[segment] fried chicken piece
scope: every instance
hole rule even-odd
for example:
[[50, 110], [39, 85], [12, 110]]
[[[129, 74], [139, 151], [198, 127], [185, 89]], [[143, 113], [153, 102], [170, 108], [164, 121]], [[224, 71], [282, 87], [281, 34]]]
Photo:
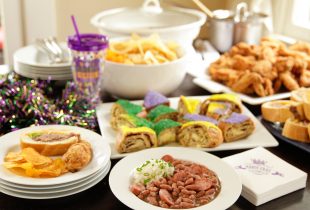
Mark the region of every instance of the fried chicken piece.
[[254, 90], [257, 95], [262, 97], [266, 96], [266, 95], [263, 84], [261, 83], [254, 83], [253, 86]]
[[267, 78], [265, 78], [264, 83], [265, 91], [266, 95], [273, 95], [275, 92], [273, 88], [273, 84], [271, 80]]
[[294, 60], [294, 64], [292, 69], [291, 71], [295, 76], [299, 77], [304, 69], [307, 69], [307, 61], [303, 60], [305, 59], [295, 58]]
[[260, 60], [256, 62], [252, 69], [252, 71], [257, 73], [261, 75], [261, 76], [272, 80], [276, 78], [277, 76], [277, 72], [273, 71], [273, 67], [271, 62], [267, 60]]
[[233, 84], [231, 88], [235, 91], [240, 92], [244, 92], [252, 83], [259, 82], [262, 80], [261, 76], [256, 73], [251, 73], [253, 72], [246, 71], [238, 80], [235, 84]]
[[277, 51], [272, 49], [272, 48], [265, 46], [261, 48], [261, 53], [259, 55], [258, 59], [262, 60], [266, 60], [273, 64], [274, 63], [277, 61]]
[[303, 52], [309, 55], [310, 55], [310, 44], [305, 42], [298, 42], [294, 44], [289, 47], [290, 50], [298, 51]]
[[300, 79], [300, 85], [303, 87], [309, 87], [310, 85], [310, 70], [304, 69], [301, 74]]
[[294, 65], [294, 59], [290, 57], [277, 57], [277, 60], [275, 64], [274, 63], [274, 67], [278, 70], [276, 71], [281, 72], [291, 71]]
[[297, 81], [294, 77], [290, 72], [285, 72], [280, 74], [280, 77], [284, 85], [287, 89], [291, 91], [294, 90], [298, 89], [300, 87]]
[[282, 85], [282, 81], [280, 77], [278, 77], [274, 82], [273, 88], [274, 92], [278, 92], [280, 89]]
[[263, 37], [261, 40], [260, 44], [263, 48], [264, 47], [270, 48], [276, 51], [280, 50], [281, 49], [286, 48], [285, 44], [282, 42], [278, 40], [274, 39], [270, 37]]
[[246, 43], [242, 42], [240, 42], [231, 48], [229, 52], [230, 56], [238, 55], [247, 56], [252, 56], [256, 57], [258, 54], [258, 49], [259, 47], [255, 45], [250, 45]]
[[255, 57], [251, 56], [244, 56], [238, 55], [234, 55], [233, 58], [233, 63], [232, 68], [238, 70], [247, 70], [251, 69], [254, 64], [255, 60]]
[[66, 153], [62, 156], [62, 158], [64, 161], [66, 165], [66, 167], [70, 172], [74, 172], [78, 171], [84, 167], [89, 163], [92, 158], [92, 150], [91, 146], [88, 142], [84, 141], [80, 141], [79, 143], [76, 143], [70, 146]]
[[211, 65], [209, 69], [209, 73], [211, 76], [213, 80], [218, 81], [227, 82], [225, 81], [231, 80], [229, 79], [238, 75], [240, 75], [240, 73], [237, 73], [239, 72], [232, 69], [228, 68], [221, 67], [223, 68], [219, 68], [213, 65]]

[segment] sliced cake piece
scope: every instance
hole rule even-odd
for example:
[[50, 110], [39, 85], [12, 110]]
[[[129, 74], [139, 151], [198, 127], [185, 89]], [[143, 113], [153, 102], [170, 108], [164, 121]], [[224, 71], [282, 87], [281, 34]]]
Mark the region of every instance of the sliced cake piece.
[[157, 143], [157, 139], [155, 131], [147, 127], [132, 128], [126, 127], [124, 126], [119, 129], [119, 131], [116, 142], [116, 148], [119, 153], [124, 153], [137, 151], [152, 147], [156, 147], [158, 145]]
[[144, 102], [143, 105], [147, 111], [148, 111], [156, 107], [156, 106], [163, 105], [169, 106], [170, 104], [169, 99], [160, 93], [155, 91], [148, 91], [144, 98]]
[[213, 118], [217, 120], [221, 120], [219, 119], [227, 117], [232, 113], [232, 105], [230, 103], [226, 102], [215, 102], [211, 101], [208, 106], [206, 115]]
[[175, 121], [168, 119], [165, 119], [161, 120], [154, 125], [154, 129], [157, 135], [158, 143], [159, 146], [174, 142], [176, 142], [177, 138], [177, 133], [181, 125], [182, 124]]
[[178, 140], [183, 146], [200, 147], [210, 148], [215, 147], [219, 145], [223, 142], [223, 138], [222, 131], [217, 126], [212, 123], [201, 121], [194, 121], [183, 124], [179, 131], [178, 136]]
[[117, 117], [121, 114], [125, 114], [136, 115], [142, 112], [143, 111], [143, 107], [139, 105], [134, 104], [127, 100], [120, 99], [116, 101], [112, 107], [111, 112], [111, 117], [110, 122], [111, 126], [113, 129], [117, 129], [116, 123], [117, 121]]
[[163, 119], [170, 119], [176, 121], [178, 120], [178, 116], [179, 116], [178, 112], [174, 109], [164, 105], [160, 105], [150, 111], [147, 116], [148, 119], [154, 122], [157, 122]]
[[229, 117], [220, 121], [218, 127], [222, 130], [225, 142], [230, 142], [242, 139], [246, 137], [251, 134], [254, 130], [255, 126], [252, 120], [248, 116], [241, 114], [233, 112]]
[[216, 94], [212, 95], [204, 101], [202, 102], [199, 113], [205, 115], [207, 114], [208, 108], [210, 102], [226, 102], [231, 104], [231, 108], [233, 112], [241, 113], [242, 111], [242, 105], [241, 101], [237, 95], [231, 94], [225, 93], [227, 94]]
[[181, 94], [178, 104], [178, 111], [181, 115], [190, 114], [198, 113], [199, 109], [200, 100], [196, 99], [188, 98], [182, 95]]
[[115, 124], [115, 130], [117, 130], [121, 127], [124, 126], [132, 128], [139, 127], [146, 127], [153, 128], [153, 124], [150, 120], [149, 122], [148, 120], [134, 115], [128, 114], [120, 114], [120, 115], [116, 117]]

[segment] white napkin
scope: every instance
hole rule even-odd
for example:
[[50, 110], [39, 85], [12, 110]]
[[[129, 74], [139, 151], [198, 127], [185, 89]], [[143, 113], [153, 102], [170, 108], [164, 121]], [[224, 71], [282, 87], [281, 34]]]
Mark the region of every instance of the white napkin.
[[232, 166], [240, 176], [243, 185], [242, 196], [244, 197], [252, 203], [257, 206], [276, 198], [297, 190], [306, 187], [307, 174], [299, 169], [286, 162], [262, 147], [260, 147], [237, 154], [222, 159]]

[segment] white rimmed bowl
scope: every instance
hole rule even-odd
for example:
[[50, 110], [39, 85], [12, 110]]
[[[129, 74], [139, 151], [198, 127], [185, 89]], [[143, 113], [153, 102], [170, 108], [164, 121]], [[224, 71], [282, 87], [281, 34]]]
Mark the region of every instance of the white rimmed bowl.
[[[105, 91], [116, 97], [134, 99], [143, 98], [146, 93], [150, 90], [154, 90], [166, 95], [177, 89], [182, 82], [186, 74], [188, 65], [189, 54], [185, 47], [180, 46], [178, 52], [179, 58], [173, 61], [161, 64], [142, 64], [132, 65], [117, 63], [109, 61], [105, 61], [105, 67], [103, 73], [103, 77], [102, 86]], [[112, 42], [121, 39], [111, 39], [110, 42]]]

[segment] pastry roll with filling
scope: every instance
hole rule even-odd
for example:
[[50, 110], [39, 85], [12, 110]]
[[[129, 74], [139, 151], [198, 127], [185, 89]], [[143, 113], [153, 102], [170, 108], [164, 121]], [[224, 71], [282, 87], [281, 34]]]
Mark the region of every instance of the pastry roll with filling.
[[188, 114], [192, 114], [197, 113], [199, 108], [200, 100], [197, 99], [187, 98], [185, 96], [181, 95], [180, 98], [178, 105], [178, 112], [182, 115]]
[[169, 99], [160, 93], [155, 91], [148, 91], [144, 98], [144, 102], [143, 105], [147, 111], [149, 111], [154, 108], [160, 105], [164, 105], [169, 106], [170, 104]]
[[158, 145], [155, 131], [147, 127], [132, 128], [126, 127], [121, 127], [118, 134], [116, 142], [116, 148], [119, 153], [125, 153], [137, 151], [152, 147], [156, 147]]
[[223, 142], [223, 138], [222, 131], [217, 126], [212, 123], [203, 121], [194, 121], [183, 124], [179, 131], [178, 136], [178, 141], [184, 146], [200, 147], [209, 148], [215, 147], [219, 145]]
[[139, 127], [146, 127], [153, 128], [153, 123], [145, 119], [134, 115], [128, 114], [120, 114], [120, 115], [116, 117], [115, 124], [115, 130], [117, 130], [124, 126], [132, 128]]
[[204, 121], [212, 123], [216, 125], [218, 125], [218, 121], [213, 118], [203, 115], [195, 114], [188, 114], [184, 115], [182, 119], [182, 123], [185, 123], [191, 121]]
[[241, 114], [233, 112], [230, 117], [221, 120], [218, 125], [221, 130], [222, 130], [225, 143], [226, 142], [230, 142], [242, 139], [248, 136], [254, 131], [255, 127], [253, 122], [248, 116]]
[[212, 102], [226, 102], [230, 104], [231, 104], [231, 110], [234, 112], [241, 113], [242, 111], [241, 101], [237, 95], [227, 93], [225, 94], [216, 94], [212, 95], [204, 101], [202, 103], [200, 109], [200, 114], [206, 115], [208, 110], [209, 103]]
[[179, 113], [174, 109], [164, 105], [160, 105], [150, 111], [147, 116], [148, 119], [156, 123], [157, 122], [163, 119], [170, 119], [176, 121], [178, 120]]
[[213, 118], [217, 120], [219, 120], [224, 117], [224, 118], [228, 116], [232, 113], [232, 105], [230, 103], [226, 102], [213, 102], [211, 101], [208, 106], [206, 115]]
[[134, 104], [127, 100], [125, 100], [119, 99], [121, 100], [117, 100], [112, 107], [111, 112], [111, 118], [110, 123], [112, 128], [116, 130], [117, 128], [117, 120], [119, 115], [123, 114], [127, 114], [136, 115], [142, 112], [143, 111], [143, 107], [139, 105]]
[[168, 119], [164, 119], [162, 120], [161, 120], [154, 125], [154, 129], [157, 135], [158, 145], [159, 146], [160, 146], [174, 142], [176, 142], [177, 138], [177, 133], [181, 124], [172, 120]]

